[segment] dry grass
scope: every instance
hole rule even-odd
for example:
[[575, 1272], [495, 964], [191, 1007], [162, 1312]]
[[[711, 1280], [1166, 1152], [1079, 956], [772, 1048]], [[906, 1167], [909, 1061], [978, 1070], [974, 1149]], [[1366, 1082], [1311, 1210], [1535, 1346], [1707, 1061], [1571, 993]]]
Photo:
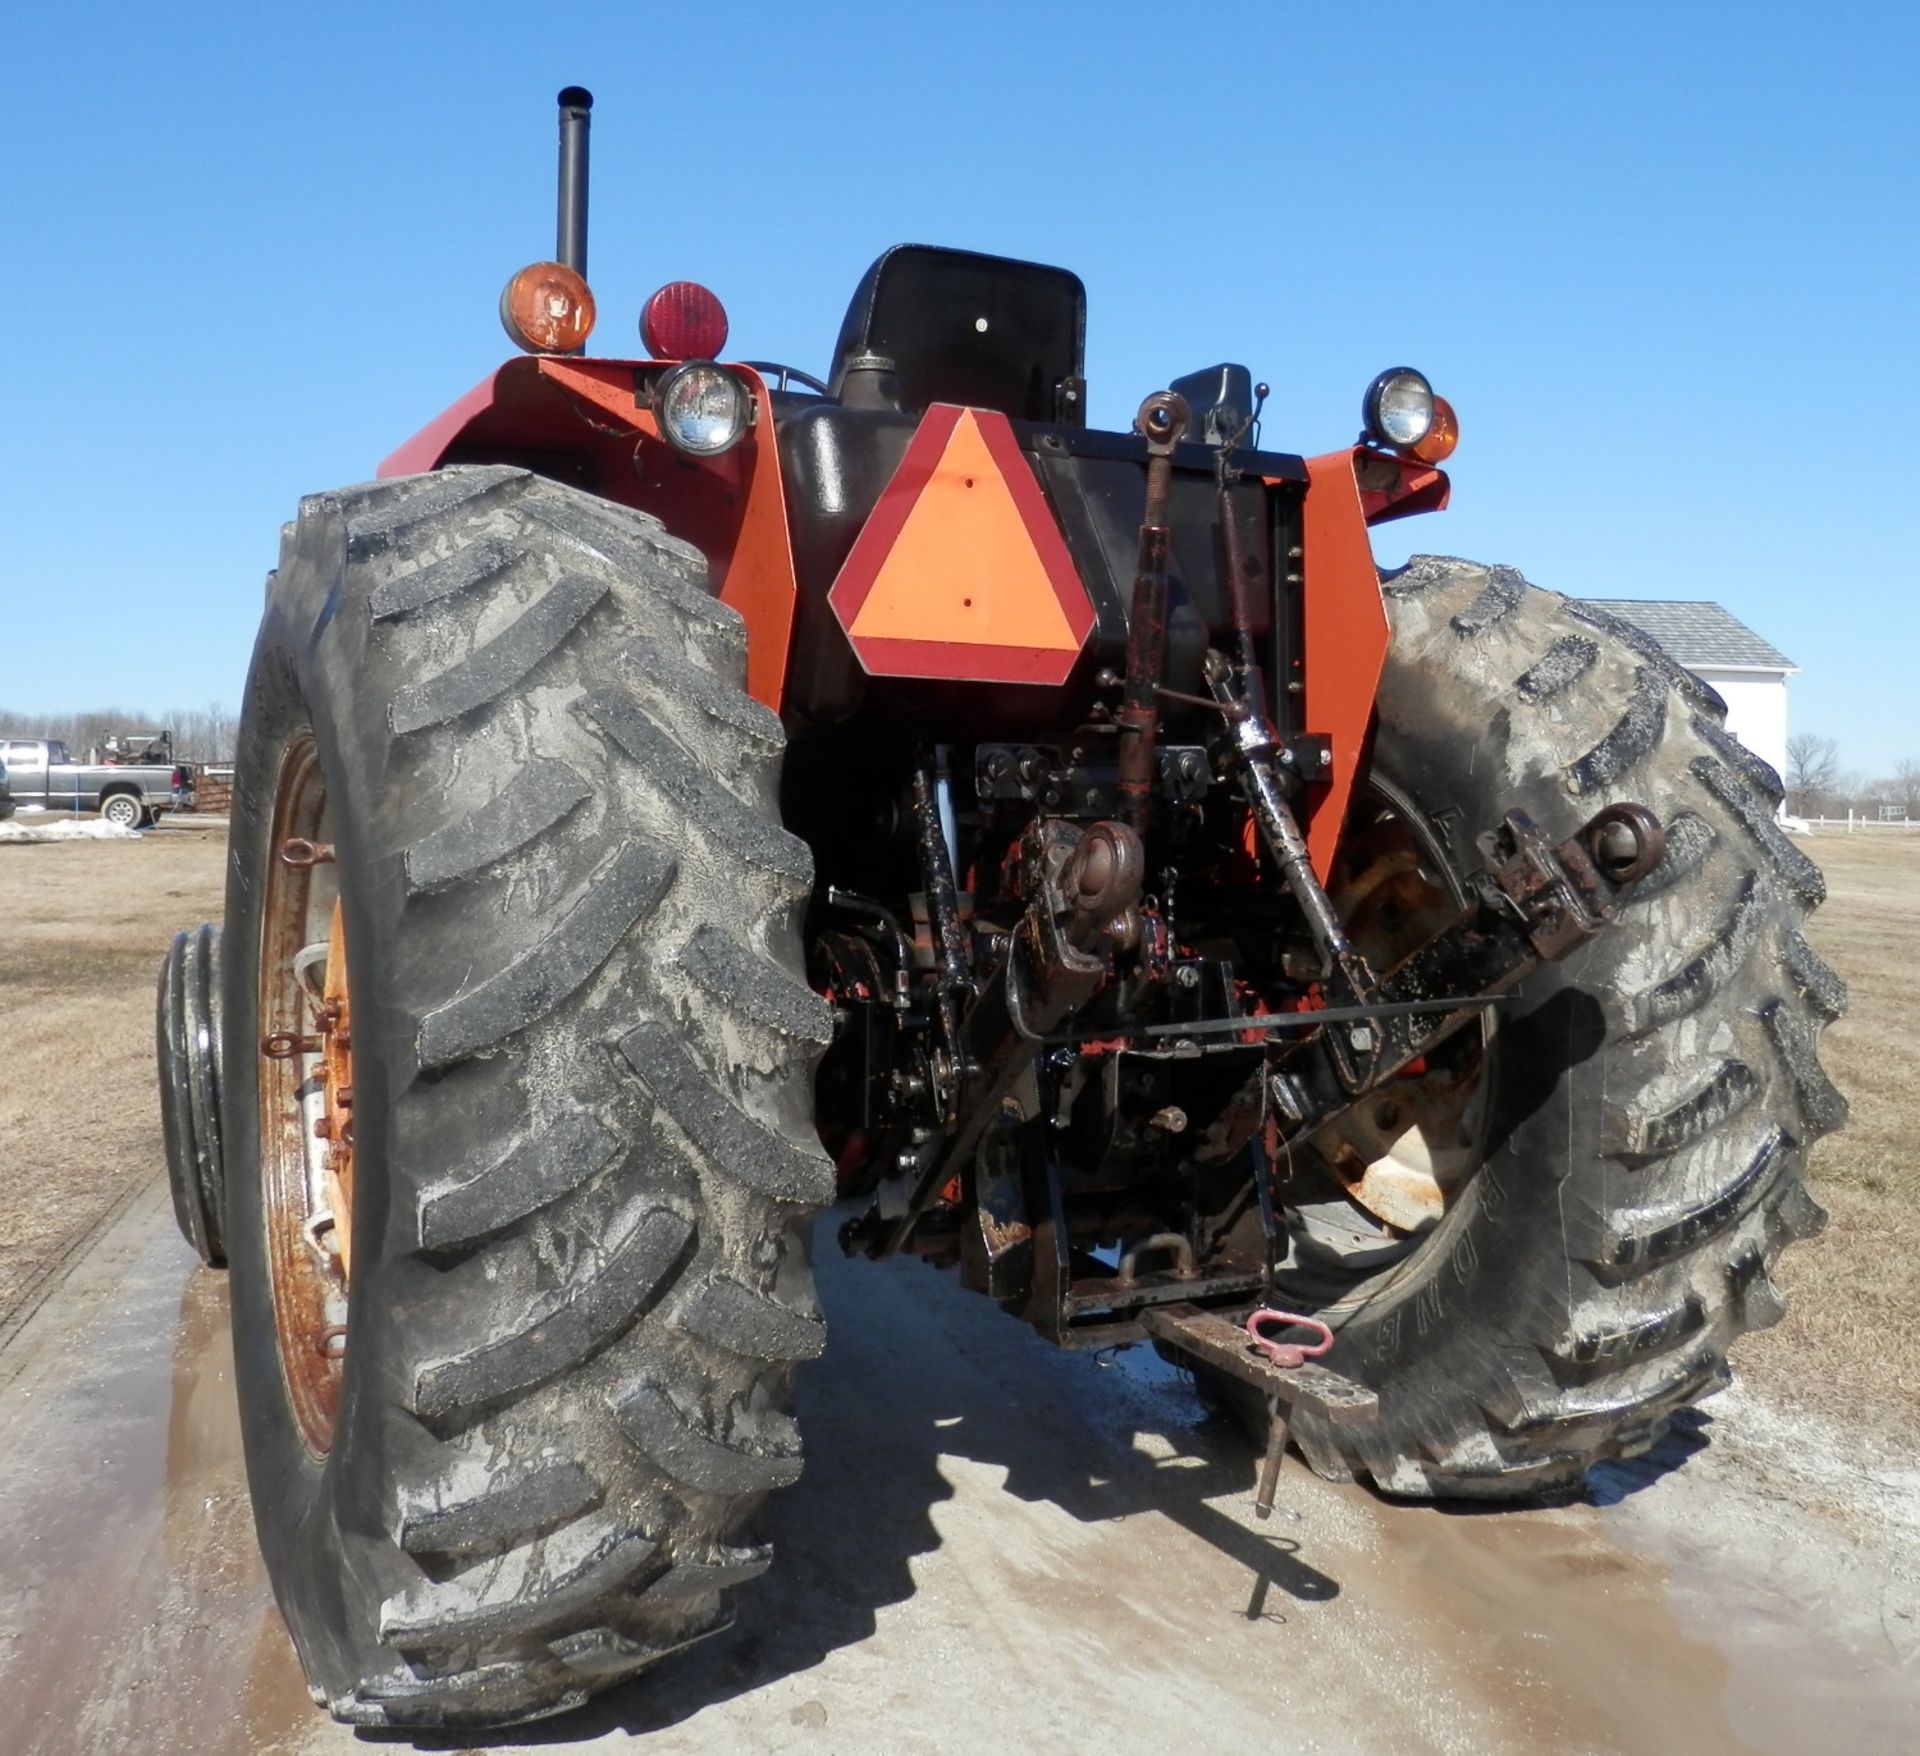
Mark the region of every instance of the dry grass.
[[173, 931], [220, 915], [223, 902], [225, 836], [169, 829], [128, 841], [94, 841], [0, 846], [0, 1229], [0, 1321], [118, 1199], [164, 1163], [156, 1090], [153, 1033], [155, 978]]
[[1735, 1355], [1742, 1374], [1776, 1404], [1865, 1429], [1909, 1452], [1920, 1420], [1920, 1131], [1920, 836], [1829, 835], [1801, 843], [1826, 871], [1830, 899], [1809, 925], [1810, 940], [1850, 985], [1850, 1011], [1823, 1038], [1823, 1061], [1852, 1106], [1847, 1130], [1819, 1144], [1812, 1161], [1811, 1186], [1833, 1219], [1824, 1237], [1788, 1252], [1777, 1275], [1790, 1300], [1789, 1316], [1777, 1328], [1743, 1343]]

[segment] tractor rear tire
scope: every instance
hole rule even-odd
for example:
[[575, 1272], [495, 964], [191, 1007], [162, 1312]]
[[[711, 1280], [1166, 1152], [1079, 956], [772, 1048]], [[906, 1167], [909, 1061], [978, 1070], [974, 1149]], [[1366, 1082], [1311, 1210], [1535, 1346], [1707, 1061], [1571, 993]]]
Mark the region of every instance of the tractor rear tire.
[[[1325, 1364], [1378, 1391], [1381, 1418], [1366, 1428], [1336, 1428], [1302, 1411], [1292, 1435], [1316, 1471], [1411, 1497], [1524, 1498], [1578, 1489], [1590, 1465], [1651, 1448], [1675, 1412], [1726, 1383], [1730, 1344], [1784, 1314], [1770, 1271], [1779, 1251], [1825, 1223], [1801, 1178], [1808, 1149], [1846, 1115], [1815, 1057], [1817, 1035], [1844, 1008], [1844, 986], [1801, 936], [1804, 917], [1825, 895], [1820, 871], [1777, 828], [1778, 778], [1724, 731], [1724, 703], [1640, 631], [1606, 612], [1533, 587], [1512, 570], [1422, 556], [1383, 581], [1392, 637], [1379, 696], [1372, 769], [1418, 807], [1459, 875], [1480, 865], [1472, 838], [1518, 805], [1560, 840], [1610, 801], [1642, 801], [1666, 824], [1665, 855], [1591, 946], [1532, 974], [1496, 1025], [1488, 1147], [1480, 1166], [1412, 1254], [1321, 1307], [1337, 1341]], [[1204, 1371], [1202, 1388], [1261, 1426], [1265, 1412]]]
[[[248, 1479], [266, 1567], [316, 1700], [360, 1726], [500, 1725], [558, 1712], [725, 1624], [723, 1594], [769, 1564], [747, 1529], [762, 1498], [800, 1473], [789, 1381], [822, 1344], [805, 1226], [834, 1183], [811, 1126], [811, 1066], [829, 1033], [829, 1011], [802, 981], [798, 914], [812, 881], [809, 849], [779, 828], [776, 791], [784, 737], [777, 717], [744, 694], [744, 626], [707, 593], [703, 558], [649, 518], [515, 469], [469, 466], [307, 498], [286, 532], [247, 686], [235, 787], [225, 945], [227, 1244]], [[352, 1006], [353, 1189], [344, 1351], [330, 1433], [316, 1446], [288, 1387], [262, 1173], [261, 1082], [261, 947], [276, 788], [290, 750], [317, 757], [345, 927]]]

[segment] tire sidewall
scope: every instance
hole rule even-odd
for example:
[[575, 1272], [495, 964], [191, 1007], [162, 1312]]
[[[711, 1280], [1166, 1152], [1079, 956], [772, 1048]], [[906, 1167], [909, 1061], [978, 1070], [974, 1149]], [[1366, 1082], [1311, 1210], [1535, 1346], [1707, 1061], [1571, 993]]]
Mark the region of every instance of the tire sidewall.
[[[385, 1312], [387, 1189], [385, 1139], [392, 1081], [378, 1045], [390, 1039], [396, 1021], [378, 1016], [375, 975], [385, 950], [379, 917], [393, 915], [399, 857], [369, 843], [374, 776], [360, 756], [353, 728], [385, 713], [372, 698], [364, 641], [353, 639], [360, 618], [340, 613], [346, 554], [337, 518], [303, 518], [295, 552], [282, 558], [254, 654], [242, 720], [234, 789], [223, 980], [228, 1252], [239, 1398], [257, 1533], [277, 1597], [311, 1679], [331, 1698], [394, 1666], [392, 1655], [371, 1644], [357, 1651], [341, 1646], [342, 1631], [377, 1627], [379, 1602], [400, 1578], [385, 1561], [384, 1450], [393, 1441], [387, 1384], [403, 1367]], [[321, 1459], [306, 1444], [290, 1405], [276, 1332], [260, 1161], [258, 969], [275, 794], [282, 763], [294, 742], [311, 733], [328, 795], [355, 1012], [354, 1268], [349, 1295], [347, 1351], [331, 1450]]]

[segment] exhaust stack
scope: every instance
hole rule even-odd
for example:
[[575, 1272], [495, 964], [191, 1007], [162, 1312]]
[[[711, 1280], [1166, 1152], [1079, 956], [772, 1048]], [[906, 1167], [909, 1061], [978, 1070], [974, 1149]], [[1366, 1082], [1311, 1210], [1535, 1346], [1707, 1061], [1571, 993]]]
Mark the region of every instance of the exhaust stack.
[[588, 139], [593, 95], [583, 87], [570, 86], [558, 92], [559, 148], [557, 207], [556, 260], [585, 279], [587, 273], [588, 173]]

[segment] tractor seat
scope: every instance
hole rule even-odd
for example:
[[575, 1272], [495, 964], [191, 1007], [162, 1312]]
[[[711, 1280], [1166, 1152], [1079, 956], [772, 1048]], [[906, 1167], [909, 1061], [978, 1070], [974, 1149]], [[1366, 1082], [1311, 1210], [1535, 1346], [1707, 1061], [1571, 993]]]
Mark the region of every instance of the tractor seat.
[[1063, 269], [973, 252], [922, 245], [889, 248], [865, 273], [852, 300], [836, 346], [830, 384], [834, 397], [849, 400], [850, 378], [888, 385], [885, 399], [916, 413], [937, 402], [996, 410], [1013, 418], [1078, 426], [1084, 423], [1085, 290], [1079, 277]]

